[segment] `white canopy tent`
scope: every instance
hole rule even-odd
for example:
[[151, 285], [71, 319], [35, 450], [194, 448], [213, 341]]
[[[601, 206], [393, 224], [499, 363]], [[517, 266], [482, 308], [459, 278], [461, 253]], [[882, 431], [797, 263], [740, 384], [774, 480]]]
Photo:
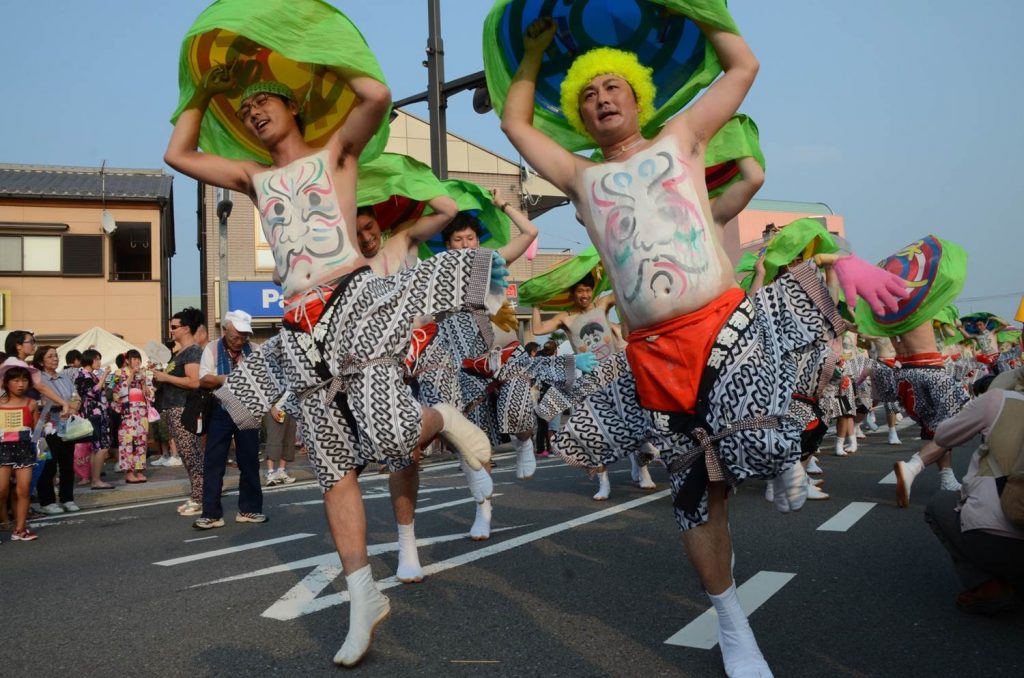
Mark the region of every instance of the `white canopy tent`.
[[136, 346], [99, 327], [93, 327], [58, 347], [57, 351], [60, 364], [60, 368], [64, 366], [65, 356], [68, 351], [75, 349], [83, 352], [91, 348], [99, 351], [102, 357], [102, 365], [105, 367], [113, 365], [117, 355], [132, 349], [138, 350], [142, 356], [143, 364], [149, 363], [149, 358], [146, 352], [141, 348]]

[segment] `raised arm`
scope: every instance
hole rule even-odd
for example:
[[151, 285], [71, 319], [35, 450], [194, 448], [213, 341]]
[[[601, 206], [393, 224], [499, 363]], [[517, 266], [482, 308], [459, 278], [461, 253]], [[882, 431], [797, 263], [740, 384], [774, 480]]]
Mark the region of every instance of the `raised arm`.
[[596, 307], [609, 314], [611, 308], [616, 305], [616, 297], [613, 291], [609, 293], [601, 296], [594, 302]]
[[198, 151], [199, 134], [203, 117], [214, 95], [236, 89], [237, 85], [233, 72], [229, 67], [219, 66], [208, 71], [185, 109], [178, 118], [165, 152], [164, 161], [176, 170], [199, 181], [216, 186], [246, 193], [250, 192], [250, 163], [229, 159]]
[[510, 264], [519, 258], [529, 247], [536, 238], [539, 232], [537, 228], [529, 218], [515, 206], [504, 198], [499, 191], [495, 190], [492, 193], [492, 202], [500, 209], [507, 214], [521, 232], [511, 239], [509, 243], [499, 249], [499, 254]]
[[531, 322], [531, 333], [535, 336], [541, 336], [549, 334], [557, 330], [562, 326], [565, 316], [564, 312], [558, 313], [552, 318], [546, 321], [542, 321], [539, 307], [533, 307]]
[[666, 124], [666, 130], [676, 133], [688, 128], [704, 148], [717, 131], [736, 113], [753, 83], [759, 68], [759, 63], [742, 36], [701, 24], [702, 31], [715, 50], [724, 72], [689, 108]]
[[502, 116], [501, 128], [511, 142], [533, 168], [565, 194], [575, 198], [574, 182], [577, 166], [582, 160], [559, 145], [542, 132], [533, 127], [534, 103], [536, 81], [544, 52], [554, 37], [555, 25], [551, 17], [542, 17], [529, 26], [524, 37], [524, 56], [508, 91]]
[[408, 226], [400, 227], [395, 230], [394, 237], [400, 237], [406, 241], [407, 246], [419, 245], [442, 231], [458, 213], [458, 207], [455, 201], [446, 195], [441, 195], [426, 202], [432, 210], [431, 214], [423, 216], [412, 222]]
[[764, 183], [765, 175], [759, 163], [752, 157], [744, 157], [737, 161], [741, 178], [727, 187], [725, 191], [712, 202], [711, 209], [713, 219], [716, 225], [723, 227], [743, 210]]
[[371, 77], [362, 75], [354, 75], [345, 78], [348, 84], [358, 98], [358, 103], [353, 107], [341, 128], [333, 135], [328, 145], [337, 156], [340, 166], [347, 156], [357, 158], [379, 127], [383, 117], [387, 114], [391, 104], [391, 92], [386, 85]]

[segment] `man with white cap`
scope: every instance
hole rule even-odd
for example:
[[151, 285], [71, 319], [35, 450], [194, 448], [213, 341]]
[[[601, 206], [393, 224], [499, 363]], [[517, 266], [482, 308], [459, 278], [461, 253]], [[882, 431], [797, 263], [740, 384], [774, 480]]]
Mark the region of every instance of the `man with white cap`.
[[[193, 523], [193, 528], [205, 530], [224, 526], [221, 494], [231, 440], [235, 440], [235, 454], [240, 473], [238, 507], [235, 523], [264, 523], [268, 519], [262, 512], [263, 501], [259, 470], [259, 431], [255, 429], [240, 429], [215, 398], [206, 427], [207, 435], [203, 475], [203, 515]], [[200, 361], [200, 387], [215, 390], [223, 385], [227, 375], [251, 353], [252, 349], [249, 339], [252, 333], [251, 316], [242, 310], [233, 310], [226, 313], [221, 324], [222, 338], [207, 345]]]

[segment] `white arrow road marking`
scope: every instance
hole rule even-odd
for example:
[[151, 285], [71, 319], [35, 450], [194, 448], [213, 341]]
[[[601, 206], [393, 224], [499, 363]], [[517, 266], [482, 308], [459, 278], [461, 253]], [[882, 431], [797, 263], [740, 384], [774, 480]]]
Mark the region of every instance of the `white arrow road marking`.
[[[428, 565], [423, 567], [424, 575], [429, 576], [551, 536], [555, 534], [612, 516], [663, 498], [670, 494], [670, 490], [664, 490], [650, 495], [516, 537], [462, 554], [453, 558]], [[295, 586], [286, 596], [292, 595], [298, 597], [285, 602], [285, 596], [261, 614], [263, 617], [285, 621], [348, 602], [350, 594], [346, 591], [321, 597], [316, 597], [333, 579], [318, 588], [304, 586], [305, 579]], [[402, 584], [393, 576], [377, 582], [378, 590], [385, 590]], [[313, 581], [319, 586], [327, 570]], [[334, 579], [341, 573], [338, 565]]]
[[237, 552], [244, 551], [315, 536], [317, 536], [311, 533], [298, 533], [287, 536], [245, 544], [230, 547], [191, 555], [153, 563], [154, 565], [165, 566], [173, 566], [196, 561], [232, 554]]
[[[760, 571], [736, 589], [737, 595], [742, 609], [748, 617], [797, 575], [790, 573]], [[713, 649], [718, 643], [718, 616], [713, 606], [665, 641], [665, 644], [703, 649]]]
[[897, 484], [895, 473], [894, 470], [880, 480], [878, 484], [889, 484], [893, 485]]
[[851, 502], [834, 516], [818, 527], [817, 531], [825, 531], [846, 532], [858, 521], [868, 513], [877, 504], [872, 502]]

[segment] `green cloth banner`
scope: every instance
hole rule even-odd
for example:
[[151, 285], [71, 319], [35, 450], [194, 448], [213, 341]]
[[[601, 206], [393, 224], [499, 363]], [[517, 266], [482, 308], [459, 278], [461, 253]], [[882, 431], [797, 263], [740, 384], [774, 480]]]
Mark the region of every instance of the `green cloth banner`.
[[736, 114], [712, 137], [705, 153], [705, 176], [709, 198], [714, 198], [720, 195], [731, 185], [741, 178], [734, 161], [746, 157], [753, 157], [764, 171], [766, 167], [765, 158], [759, 143], [759, 131], [753, 120], [744, 114]]
[[[552, 16], [560, 28], [544, 56], [538, 78], [534, 114], [534, 125], [566, 149], [576, 151], [594, 148], [596, 142], [570, 127], [560, 109], [560, 84], [573, 60], [582, 53], [599, 46], [615, 47], [636, 53], [641, 63], [654, 69], [653, 79], [658, 91], [655, 100], [655, 113], [641, 132], [649, 138], [670, 118], [680, 111], [722, 72], [715, 50], [697, 27], [694, 20], [734, 33], [739, 32], [723, 0], [591, 0], [587, 2], [553, 2], [549, 0], [497, 0], [485, 21], [483, 33], [483, 58], [490, 100], [496, 113], [501, 116], [509, 87], [523, 55], [523, 35], [528, 25], [542, 16]], [[613, 32], [617, 39], [606, 39]]]
[[567, 311], [575, 307], [574, 301], [569, 294], [569, 288], [584, 278], [589, 272], [595, 279], [594, 298], [610, 289], [610, 281], [603, 268], [596, 248], [591, 245], [572, 258], [544, 273], [528, 280], [519, 285], [519, 303], [526, 306], [538, 307], [546, 311]]
[[391, 153], [383, 153], [371, 161], [360, 163], [358, 169], [357, 193], [356, 200], [359, 207], [384, 203], [396, 197], [407, 198], [421, 203], [448, 193], [445, 187], [428, 166], [408, 156]]
[[[471, 181], [459, 179], [449, 179], [441, 182], [446, 194], [455, 201], [461, 213], [470, 215], [476, 220], [482, 231], [480, 242], [483, 247], [497, 249], [509, 243], [511, 236], [511, 219], [492, 202], [491, 193], [486, 189]], [[446, 249], [442, 235], [439, 234], [420, 246], [420, 259], [426, 259]]]
[[[804, 254], [811, 245], [811, 254], [825, 254], [838, 252], [838, 248], [832, 236], [818, 219], [811, 218], [801, 218], [782, 227], [764, 249], [765, 285], [769, 284], [777, 278], [781, 267], [789, 265], [796, 258]], [[735, 270], [738, 274], [746, 273], [739, 283], [742, 288], [748, 291], [753, 280], [753, 272], [759, 253], [744, 252]]]
[[963, 248], [956, 244], [933, 235], [928, 235], [880, 262], [879, 266], [907, 281], [909, 296], [899, 301], [897, 310], [877, 317], [864, 300], [858, 300], [855, 311], [856, 323], [860, 332], [871, 336], [888, 337], [904, 334], [926, 322], [930, 322], [958, 297], [962, 289], [966, 275], [967, 253]]
[[[338, 72], [363, 74], [385, 83], [383, 72], [359, 31], [339, 10], [320, 0], [219, 0], [203, 11], [185, 35], [179, 57], [179, 104], [171, 119], [174, 123], [195, 93], [197, 85], [209, 70], [218, 66], [232, 65], [238, 84], [236, 91], [214, 97], [202, 121], [199, 146], [203, 151], [233, 159], [247, 159], [271, 165], [270, 156], [258, 141], [235, 116], [244, 87], [258, 81], [280, 81], [295, 93], [305, 125], [305, 141], [315, 147], [323, 147], [345, 120], [357, 101], [353, 92], [338, 76]], [[388, 140], [389, 126], [386, 114], [378, 130], [361, 154], [361, 161], [371, 160], [382, 152]]]

